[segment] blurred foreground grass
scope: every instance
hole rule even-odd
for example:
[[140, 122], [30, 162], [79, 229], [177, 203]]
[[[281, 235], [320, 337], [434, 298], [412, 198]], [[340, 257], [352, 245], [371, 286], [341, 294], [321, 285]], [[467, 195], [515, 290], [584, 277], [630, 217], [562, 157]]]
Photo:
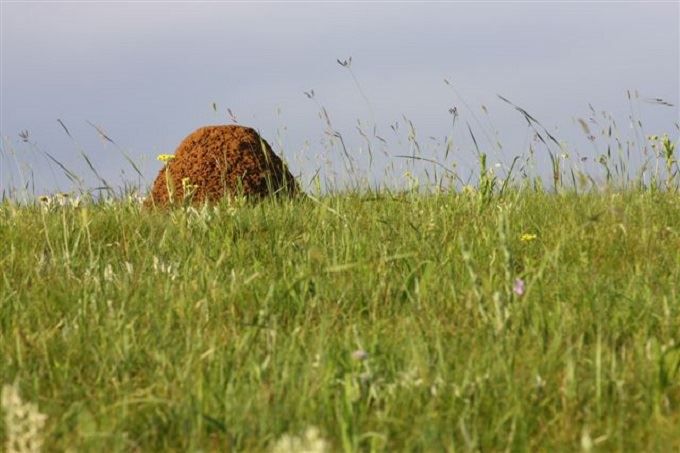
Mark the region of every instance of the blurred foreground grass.
[[529, 191], [509, 191], [491, 201], [470, 190], [464, 194], [348, 194], [312, 199], [150, 212], [131, 201], [19, 207], [7, 201], [0, 205], [0, 383], [47, 416], [44, 427], [37, 420], [31, 434], [28, 418], [11, 421], [9, 396], [5, 400], [0, 436], [6, 442], [12, 430], [43, 439], [47, 450], [101, 451], [300, 450], [304, 433], [321, 438], [310, 448], [352, 451], [578, 450], [667, 451], [680, 450], [680, 197], [674, 192], [634, 191], [559, 195]]

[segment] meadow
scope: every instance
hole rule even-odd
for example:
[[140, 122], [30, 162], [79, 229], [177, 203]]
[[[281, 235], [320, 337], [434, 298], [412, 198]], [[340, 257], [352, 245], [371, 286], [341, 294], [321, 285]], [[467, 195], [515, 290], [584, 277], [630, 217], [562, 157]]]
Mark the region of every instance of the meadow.
[[[667, 137], [644, 137], [641, 122], [634, 122], [636, 143], [617, 137], [611, 117], [579, 121], [585, 135], [603, 151], [592, 160], [571, 153], [525, 110], [516, 106], [533, 137], [528, 154], [495, 166], [481, 149], [493, 149], [494, 143], [478, 143], [469, 121], [467, 129], [478, 171], [465, 179], [450, 158], [451, 139], [439, 142], [439, 154], [429, 155], [407, 117], [402, 124], [404, 159], [408, 166], [402, 186], [374, 186], [356, 169], [369, 168], [384, 139], [361, 129], [369, 153], [351, 155], [324, 108], [319, 105], [328, 145], [356, 175], [354, 186], [336, 191], [327, 181], [322, 191], [317, 171], [305, 197], [254, 202], [234, 196], [215, 205], [180, 204], [168, 210], [143, 208], [139, 190], [111, 191], [86, 154], [80, 153], [107, 193], [94, 198], [87, 189], [42, 196], [26, 194], [32, 182], [25, 177], [15, 192], [2, 191], [0, 206], [0, 385], [2, 389], [0, 440], [7, 451], [234, 451], [309, 452], [344, 451], [680, 451], [680, 186], [674, 142]], [[550, 174], [542, 179], [534, 169], [539, 147]], [[73, 183], [81, 184], [80, 176], [45, 152]], [[633, 166], [631, 150], [646, 159]], [[427, 166], [426, 173], [414, 174], [416, 166]], [[452, 108], [453, 128], [459, 114]], [[32, 146], [28, 132], [20, 137]], [[477, 136], [494, 137], [491, 130]]]
[[[424, 194], [416, 192], [347, 194], [254, 204], [238, 199], [210, 207], [179, 207], [169, 212], [144, 210], [135, 198], [79, 204], [60, 196], [32, 206], [0, 205], [1, 288], [0, 293], [0, 376], [4, 389], [2, 436], [42, 441], [48, 451], [302, 451], [306, 441], [310, 451], [370, 451], [567, 450], [672, 451], [680, 448], [680, 196], [674, 191], [647, 190], [605, 191], [582, 194], [514, 189], [489, 199], [478, 190]], [[25, 410], [9, 417], [11, 407]]]

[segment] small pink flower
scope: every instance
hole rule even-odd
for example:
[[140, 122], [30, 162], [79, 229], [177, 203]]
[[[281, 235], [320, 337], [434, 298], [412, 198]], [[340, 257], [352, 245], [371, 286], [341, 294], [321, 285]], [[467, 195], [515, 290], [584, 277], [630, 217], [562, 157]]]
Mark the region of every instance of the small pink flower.
[[525, 292], [525, 283], [521, 278], [520, 280], [519, 278], [515, 280], [513, 287], [513, 292], [518, 296], [523, 296]]

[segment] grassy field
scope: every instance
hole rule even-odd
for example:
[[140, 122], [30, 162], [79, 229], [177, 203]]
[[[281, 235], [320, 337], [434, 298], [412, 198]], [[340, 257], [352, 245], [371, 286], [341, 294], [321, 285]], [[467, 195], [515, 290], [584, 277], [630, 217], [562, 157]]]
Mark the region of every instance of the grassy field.
[[0, 385], [4, 385], [0, 438], [43, 442], [47, 451], [303, 451], [480, 451], [563, 450], [678, 451], [680, 442], [680, 197], [676, 191], [637, 190], [555, 194], [536, 190], [512, 190], [491, 198], [470, 189], [464, 193], [350, 194], [256, 204], [233, 202], [209, 208], [151, 212], [140, 207], [136, 200], [76, 204], [67, 199], [22, 208], [6, 200], [0, 207]]

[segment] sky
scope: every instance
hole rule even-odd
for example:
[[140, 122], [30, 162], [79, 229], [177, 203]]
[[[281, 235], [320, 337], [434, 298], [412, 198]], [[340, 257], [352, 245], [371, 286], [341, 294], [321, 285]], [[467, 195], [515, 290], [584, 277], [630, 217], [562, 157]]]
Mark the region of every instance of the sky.
[[[82, 155], [86, 155], [100, 176], [116, 187], [130, 180], [148, 188], [162, 164], [154, 159], [158, 153], [172, 153], [185, 136], [203, 125], [237, 123], [257, 128], [305, 185], [317, 174], [342, 186], [346, 164], [338, 140], [331, 142], [325, 120], [318, 114], [323, 107], [366, 177], [377, 183], [391, 171], [396, 178], [407, 167], [419, 175], [429, 164], [399, 157], [417, 152], [423, 157], [441, 162], [464, 175], [477, 165], [471, 129], [482, 152], [490, 154], [490, 161], [506, 169], [515, 155], [525, 154], [535, 139], [524, 118], [498, 94], [527, 110], [572, 153], [593, 161], [604, 151], [603, 143], [589, 141], [578, 119], [584, 119], [595, 131], [600, 125], [588, 120], [604, 111], [612, 115], [623, 138], [634, 137], [630, 116], [643, 123], [645, 134], [668, 133], [677, 140], [680, 95], [680, 7], [678, 2], [354, 2], [306, 3], [97, 1], [83, 2], [2, 2], [0, 6], [0, 193], [28, 183], [36, 193], [69, 190], [73, 186], [46, 153], [84, 179], [89, 188], [99, 184]], [[538, 150], [538, 171], [547, 169], [547, 152]], [[144, 176], [139, 179], [123, 154], [135, 161]], [[92, 123], [116, 143], [102, 140]], [[446, 141], [453, 143], [450, 153], [445, 155]], [[352, 57], [349, 68], [338, 64]], [[659, 98], [673, 106], [648, 101]]]

